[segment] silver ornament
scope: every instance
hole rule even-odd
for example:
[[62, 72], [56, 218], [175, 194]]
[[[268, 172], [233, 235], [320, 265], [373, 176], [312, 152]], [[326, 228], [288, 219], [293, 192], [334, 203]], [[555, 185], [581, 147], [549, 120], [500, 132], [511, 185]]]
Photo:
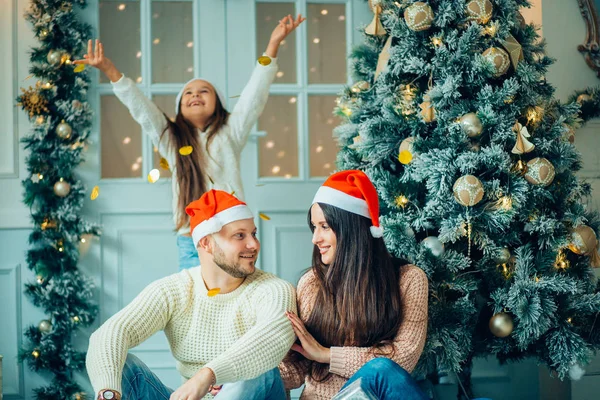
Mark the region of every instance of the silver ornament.
[[70, 184], [67, 182], [62, 178], [60, 178], [60, 180], [55, 183], [53, 189], [54, 193], [59, 197], [66, 197], [70, 192]]
[[52, 329], [53, 325], [52, 325], [51, 321], [47, 320], [43, 320], [39, 322], [38, 327], [39, 331], [43, 333], [49, 333]]
[[48, 63], [55, 66], [60, 65], [62, 58], [62, 54], [60, 51], [56, 50], [50, 50], [47, 55], [47, 59]]
[[57, 127], [55, 131], [57, 135], [58, 136], [63, 139], [69, 139], [71, 135], [72, 131], [72, 129], [68, 123], [67, 123], [63, 120]]
[[440, 241], [438, 237], [433, 236], [429, 236], [422, 241], [423, 245], [429, 250], [434, 257], [440, 257], [444, 252], [444, 244]]
[[468, 137], [472, 138], [480, 136], [482, 132], [483, 128], [481, 121], [478, 116], [474, 113], [467, 113], [460, 118], [460, 124], [462, 129]]
[[495, 258], [496, 262], [499, 264], [504, 264], [509, 262], [512, 255], [511, 255], [510, 251], [506, 248], [501, 248], [498, 252]]
[[494, 315], [490, 320], [489, 327], [492, 334], [498, 337], [503, 338], [509, 336], [512, 332], [514, 327], [512, 317], [506, 313], [502, 312]]

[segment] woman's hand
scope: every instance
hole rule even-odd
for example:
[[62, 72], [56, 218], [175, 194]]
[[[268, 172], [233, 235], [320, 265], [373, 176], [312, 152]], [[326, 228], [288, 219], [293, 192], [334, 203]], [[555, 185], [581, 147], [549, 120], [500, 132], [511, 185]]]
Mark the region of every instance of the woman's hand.
[[286, 312], [286, 315], [292, 324], [295, 333], [300, 340], [301, 345], [293, 344], [292, 349], [293, 350], [300, 353], [307, 359], [316, 361], [323, 364], [330, 364], [330, 349], [320, 345], [306, 329], [304, 324], [296, 314], [290, 312]]
[[279, 23], [272, 32], [268, 47], [265, 53], [270, 57], [275, 58], [277, 55], [277, 53], [280, 43], [303, 22], [307, 18], [303, 18], [300, 13], [295, 21], [291, 15], [289, 15], [280, 20]]
[[111, 60], [104, 56], [104, 51], [102, 43], [97, 38], [95, 41], [95, 49], [90, 39], [88, 42], [88, 53], [83, 55], [84, 59], [75, 60], [72, 64], [85, 64], [96, 68], [103, 72], [112, 82], [116, 82], [121, 78], [121, 74], [114, 65]]

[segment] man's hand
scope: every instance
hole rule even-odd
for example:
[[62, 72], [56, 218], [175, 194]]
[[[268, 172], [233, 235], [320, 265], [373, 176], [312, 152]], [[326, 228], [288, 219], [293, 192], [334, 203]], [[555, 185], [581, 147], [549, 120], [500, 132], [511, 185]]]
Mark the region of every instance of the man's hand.
[[170, 395], [170, 400], [201, 400], [209, 391], [215, 379], [213, 371], [209, 368], [202, 368], [191, 378], [174, 392]]

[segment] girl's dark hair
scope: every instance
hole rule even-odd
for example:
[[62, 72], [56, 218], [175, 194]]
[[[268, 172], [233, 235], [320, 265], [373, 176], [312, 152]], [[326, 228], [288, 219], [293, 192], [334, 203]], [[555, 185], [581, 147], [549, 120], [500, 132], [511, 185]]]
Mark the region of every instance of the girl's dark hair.
[[205, 154], [209, 155], [208, 148], [210, 143], [214, 137], [227, 122], [229, 113], [224, 107], [215, 91], [216, 102], [215, 107], [215, 111], [208, 121], [205, 128], [207, 131], [206, 154], [199, 149], [198, 135], [195, 127], [184, 118], [181, 112], [181, 104], [174, 123], [165, 115], [167, 122], [167, 126], [161, 135], [160, 140], [168, 132], [171, 147], [170, 151], [177, 152], [179, 148], [186, 146], [192, 146], [194, 150], [189, 156], [183, 157], [176, 157], [177, 182], [179, 189], [178, 207], [179, 213], [179, 217], [176, 223], [176, 231], [187, 225], [189, 218], [185, 211], [186, 206], [193, 201], [198, 199], [206, 190], [207, 186], [202, 173], [202, 164], [201, 155]]
[[[401, 321], [400, 266], [406, 264], [406, 260], [394, 260], [387, 250], [382, 238], [373, 238], [370, 232], [371, 220], [364, 217], [327, 204], [319, 203], [327, 223], [336, 235], [337, 248], [334, 259], [330, 265], [323, 265], [317, 245], [313, 248], [312, 269], [316, 278], [317, 293], [314, 305], [305, 325], [307, 329], [320, 344], [326, 347], [342, 346], [375, 347], [378, 355], [393, 356], [394, 348], [389, 345], [397, 335]], [[327, 380], [329, 366], [312, 361], [310, 372], [313, 379], [320, 381]], [[314, 231], [309, 210], [308, 221], [310, 228]]]

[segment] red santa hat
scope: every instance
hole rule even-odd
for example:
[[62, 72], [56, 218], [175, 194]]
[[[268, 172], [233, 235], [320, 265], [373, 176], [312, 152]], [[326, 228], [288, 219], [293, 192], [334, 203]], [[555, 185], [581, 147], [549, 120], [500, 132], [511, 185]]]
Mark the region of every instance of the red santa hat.
[[223, 226], [234, 221], [253, 218], [253, 214], [245, 203], [228, 193], [223, 191], [213, 189], [203, 194], [201, 198], [189, 204], [186, 208], [186, 212], [190, 217], [190, 225], [192, 237], [195, 247], [200, 239], [210, 234], [219, 232]]
[[372, 237], [379, 238], [383, 236], [383, 229], [379, 223], [379, 207], [378, 196], [375, 188], [369, 178], [364, 172], [357, 170], [346, 170], [331, 175], [318, 190], [313, 200], [313, 204], [318, 203], [322, 203], [334, 206], [349, 212], [371, 219], [372, 225], [370, 228]]

